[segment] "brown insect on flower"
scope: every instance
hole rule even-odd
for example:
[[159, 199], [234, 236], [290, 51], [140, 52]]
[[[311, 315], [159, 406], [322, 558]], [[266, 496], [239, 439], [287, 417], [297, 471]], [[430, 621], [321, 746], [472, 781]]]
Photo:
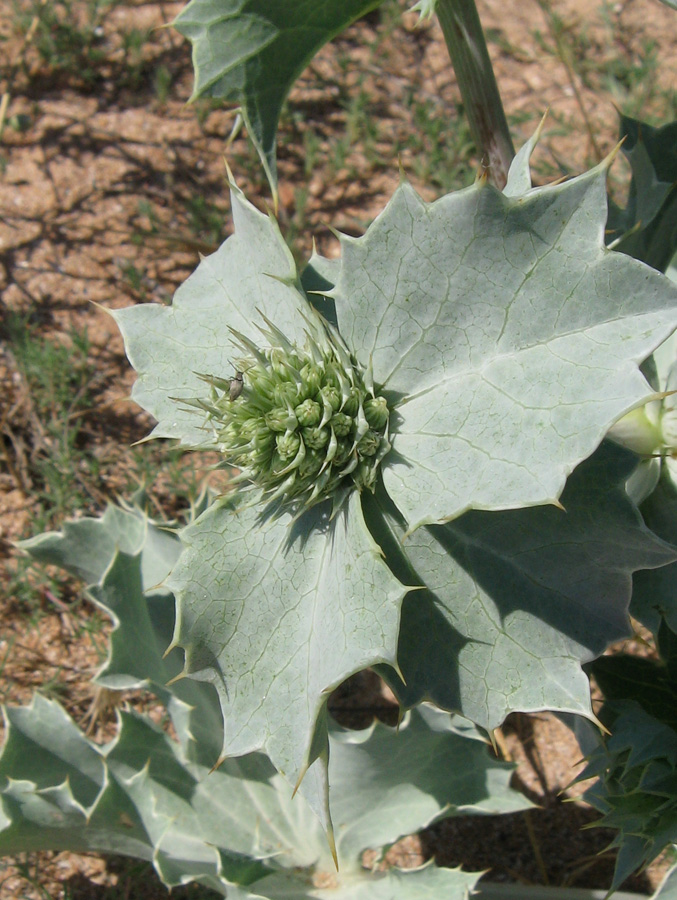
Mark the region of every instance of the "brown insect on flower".
[[243, 388], [243, 374], [241, 371], [237, 371], [233, 379], [231, 379], [229, 389], [229, 400], [232, 402], [238, 398], [242, 392]]

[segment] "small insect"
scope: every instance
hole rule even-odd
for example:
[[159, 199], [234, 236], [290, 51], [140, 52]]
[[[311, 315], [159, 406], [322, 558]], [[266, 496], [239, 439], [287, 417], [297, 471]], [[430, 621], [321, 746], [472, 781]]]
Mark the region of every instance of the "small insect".
[[241, 371], [237, 371], [233, 379], [231, 379], [229, 387], [229, 400], [232, 402], [236, 400], [242, 392], [243, 388], [243, 374]]

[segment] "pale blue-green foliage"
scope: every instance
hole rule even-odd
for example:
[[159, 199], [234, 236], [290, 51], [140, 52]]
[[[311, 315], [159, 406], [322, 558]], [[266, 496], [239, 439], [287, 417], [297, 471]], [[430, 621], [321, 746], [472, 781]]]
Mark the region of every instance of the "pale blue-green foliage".
[[[260, 522], [258, 509], [247, 504], [217, 503], [182, 534], [185, 550], [168, 583], [179, 603], [175, 642], [186, 649], [186, 674], [212, 682], [220, 696], [225, 722], [224, 753], [237, 755], [262, 748], [293, 784], [318, 755], [326, 758], [326, 727], [322, 721], [315, 742], [313, 738], [329, 691], [349, 675], [377, 662], [395, 665], [400, 604], [406, 590], [389, 571], [363, 521], [358, 493], [353, 494], [346, 509], [330, 524], [326, 507], [317, 507], [292, 526], [289, 515]], [[319, 815], [325, 816], [325, 766], [312, 766], [300, 788]]]
[[651, 900], [677, 900], [677, 867], [673, 866], [668, 872], [661, 884], [653, 896]]
[[[308, 275], [330, 299], [322, 302], [351, 352], [391, 405], [391, 452], [382, 460], [384, 499], [354, 496], [339, 517], [330, 522], [321, 506], [288, 529], [286, 517], [258, 519], [251, 492], [240, 506], [218, 505], [183, 535], [187, 548], [170, 577], [180, 605], [175, 642], [186, 650], [186, 674], [215, 684], [226, 720], [224, 752], [239, 753], [265, 749], [293, 785], [305, 774], [301, 789], [315, 810], [326, 809], [324, 762], [327, 730], [322, 714], [327, 691], [354, 672], [369, 665], [407, 666], [405, 704], [429, 695], [489, 728], [511, 710], [552, 708], [590, 713], [581, 661], [601, 652], [624, 628], [631, 571], [672, 562], [673, 551], [649, 535], [620, 488], [630, 469], [571, 495], [575, 516], [553, 506], [573, 469], [593, 453], [616, 418], [654, 395], [638, 365], [677, 325], [677, 291], [666, 278], [631, 258], [605, 249], [605, 165], [561, 185], [532, 188], [527, 167], [533, 141], [516, 157], [504, 195], [481, 182], [427, 205], [404, 183], [362, 239], [343, 238], [340, 270], [315, 257]], [[159, 419], [154, 435], [178, 437], [188, 444], [209, 446], [210, 422], [182, 401], [206, 390], [195, 369], [223, 379], [232, 377], [239, 349], [229, 324], [251, 341], [265, 340], [264, 314], [295, 343], [303, 343], [310, 308], [276, 224], [233, 189], [235, 233], [178, 291], [172, 308], [146, 304], [114, 313], [139, 378], [132, 395]], [[395, 659], [401, 599], [422, 581], [433, 594], [413, 593], [404, 608], [407, 617], [433, 606], [455, 638], [430, 657], [419, 641], [427, 622], [409, 618]], [[403, 517], [401, 550], [386, 549], [382, 532], [389, 502]], [[435, 524], [439, 531], [415, 531], [420, 525]], [[584, 593], [584, 581], [605, 591]], [[604, 531], [615, 534], [613, 546], [601, 537]], [[367, 528], [361, 507], [372, 509]], [[505, 510], [495, 518], [478, 510]]]
[[383, 477], [389, 494], [404, 514], [410, 527], [451, 518], [470, 508], [501, 509], [552, 502], [561, 494], [567, 474], [597, 447], [613, 420], [652, 393], [637, 366], [675, 326], [672, 286], [646, 267], [604, 250], [605, 168], [601, 167], [568, 182], [508, 197], [480, 183], [426, 205], [405, 183], [361, 239], [342, 239], [342, 270], [333, 295], [341, 334], [361, 362], [372, 361], [375, 381], [396, 397], [392, 455], [385, 460]]
[[[100, 519], [86, 517], [65, 523], [62, 532], [49, 532], [23, 542], [21, 546], [37, 561], [59, 566], [89, 584], [88, 596], [111, 616], [115, 626], [110, 643], [109, 658], [97, 675], [98, 684], [116, 690], [144, 688], [154, 692], [167, 708], [184, 751], [188, 757], [208, 766], [217, 762], [222, 745], [222, 719], [216, 694], [210, 686], [186, 679], [168, 689], [166, 684], [183, 670], [183, 658], [179, 650], [165, 655], [174, 630], [174, 598], [163, 583], [178, 559], [181, 547], [176, 529], [154, 522], [137, 507], [109, 507]], [[196, 512], [203, 508], [204, 498]]]
[[254, 340], [262, 338], [256, 326], [265, 324], [260, 314], [267, 316], [291, 341], [303, 344], [306, 324], [300, 314], [308, 305], [296, 286], [297, 275], [293, 258], [274, 219], [257, 212], [236, 188], [231, 193], [234, 234], [213, 254], [205, 258], [190, 278], [177, 290], [171, 307], [149, 304], [116, 310], [112, 314], [126, 338], [126, 350], [131, 363], [140, 375], [133, 388], [132, 397], [158, 420], [152, 436], [177, 438], [192, 446], [213, 441], [212, 429], [205, 427], [205, 418], [180, 400], [204, 396], [208, 391], [199, 373], [226, 378], [234, 375], [234, 366], [243, 353], [230, 330], [235, 329]]
[[472, 735], [457, 731], [449, 717], [431, 710], [416, 713], [397, 731], [381, 725], [348, 734], [338, 731], [330, 772], [341, 798], [335, 809], [338, 874], [320, 823], [300, 797], [292, 798], [290, 788], [261, 753], [227, 761], [216, 771], [184, 761], [175, 743], [146, 717], [122, 711], [116, 740], [102, 748], [87, 739], [56, 703], [36, 696], [30, 706], [6, 710], [8, 733], [0, 764], [0, 852], [11, 854], [37, 849], [88, 851], [127, 855], [153, 862], [162, 880], [169, 886], [195, 880], [231, 897], [309, 898], [326, 896], [319, 888], [329, 880], [335, 885], [330, 896], [347, 898], [396, 886], [400, 897], [415, 897], [435, 884], [452, 900], [464, 900], [478, 875], [458, 871], [429, 869], [406, 873], [371, 873], [360, 866], [361, 851], [386, 844], [442, 816], [508, 812], [524, 808], [527, 801], [509, 788], [510, 766], [490, 761], [485, 746]]
[[[163, 880], [170, 886], [195, 880], [233, 898], [346, 898], [400, 896], [410, 898], [444, 896], [464, 900], [477, 875], [430, 867], [410, 873], [366, 871], [360, 865], [363, 850], [380, 847], [443, 816], [510, 812], [525, 808], [529, 803], [509, 786], [511, 766], [492, 760], [471, 723], [425, 707], [409, 715], [397, 730], [379, 724], [353, 733], [334, 726], [331, 733], [330, 778], [337, 797], [333, 805], [338, 874], [320, 821], [300, 796], [293, 798], [289, 784], [260, 752], [228, 760], [212, 772], [189, 748], [204, 738], [194, 728], [203, 719], [215, 729], [212, 687], [193, 682], [192, 709], [184, 718], [172, 716], [180, 741], [174, 741], [148, 718], [133, 712], [120, 712], [117, 738], [103, 747], [86, 738], [56, 702], [36, 696], [30, 706], [6, 709], [7, 736], [0, 760], [0, 853], [40, 849], [62, 849], [125, 854], [152, 861]], [[180, 708], [188, 706], [180, 689], [190, 681], [159, 687], [158, 679], [167, 675], [152, 648], [163, 645], [174, 601], [166, 587], [147, 582], [143, 573], [165, 571], [177, 533], [149, 520], [138, 508], [109, 508], [102, 519], [85, 519], [65, 524], [63, 532], [39, 536], [23, 546], [38, 559], [99, 578], [87, 591], [115, 620], [111, 655], [99, 679], [108, 685], [113, 670], [122, 684], [150, 686], [171, 710], [171, 695]], [[132, 655], [118, 636], [134, 641], [134, 630], [151, 651]], [[165, 615], [156, 615], [159, 596], [168, 604]], [[328, 880], [334, 885], [329, 895], [323, 887]], [[80, 547], [87, 546], [86, 566]]]
[[607, 230], [607, 240], [618, 250], [641, 260], [659, 270], [665, 272], [677, 250], [677, 196], [674, 187], [677, 176], [677, 123], [673, 122], [657, 128], [625, 116], [621, 116], [620, 138], [624, 141], [622, 151], [631, 166], [632, 175], [626, 208], [621, 209], [611, 200]]
[[606, 735], [598, 734], [592, 750], [587, 745], [584, 749], [588, 765], [578, 780], [595, 779], [584, 796], [602, 815], [599, 824], [616, 830], [613, 845], [619, 847], [612, 887], [616, 888], [634, 871], [649, 864], [670, 844], [677, 842], [677, 635], [664, 618], [656, 630], [656, 643], [659, 659], [619, 654], [605, 655], [592, 662], [589, 670], [606, 699], [598, 714], [608, 730]]
[[414, 11], [418, 12], [421, 20], [430, 19], [434, 15], [437, 2], [437, 0], [419, 0], [410, 8]]
[[[459, 709], [487, 730], [496, 727], [512, 710], [535, 711], [550, 708], [591, 716], [589, 683], [579, 664], [598, 656], [610, 642], [628, 634], [627, 611], [632, 589], [632, 574], [636, 569], [661, 567], [675, 558], [675, 550], [648, 531], [623, 488], [637, 461], [633, 455], [608, 442], [572, 473], [562, 498], [563, 510], [552, 507], [491, 513], [472, 512], [447, 525], [419, 529], [400, 545], [425, 590], [408, 594], [403, 607], [398, 660], [404, 682], [384, 668], [383, 673], [407, 708], [427, 697], [446, 709]], [[388, 518], [395, 542], [401, 539], [404, 524], [393, 511]], [[394, 558], [397, 550], [375, 522], [374, 532]]]
[[276, 131], [283, 103], [295, 80], [321, 47], [346, 28], [351, 22], [380, 5], [380, 0], [244, 0], [191, 0], [174, 21], [174, 26], [193, 43], [194, 96], [216, 97], [240, 106], [251, 137], [258, 151], [272, 185], [276, 185]]

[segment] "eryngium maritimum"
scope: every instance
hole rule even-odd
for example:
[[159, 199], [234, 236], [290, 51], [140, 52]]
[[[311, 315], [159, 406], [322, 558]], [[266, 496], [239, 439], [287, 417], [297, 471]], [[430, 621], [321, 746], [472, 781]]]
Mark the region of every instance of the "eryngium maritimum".
[[336, 332], [313, 311], [309, 309], [305, 347], [295, 346], [263, 315], [267, 328], [260, 329], [267, 343], [263, 350], [240, 332], [232, 332], [244, 356], [239, 360], [236, 378], [227, 380], [215, 375], [202, 376], [210, 386], [210, 398], [191, 401], [191, 405], [205, 411], [214, 433], [215, 445], [228, 464], [242, 470], [242, 478], [263, 490], [263, 499], [284, 511], [302, 511], [320, 501], [332, 497], [336, 510], [351, 489], [374, 488], [378, 465], [390, 448], [388, 440], [389, 412], [386, 399], [376, 393], [368, 373], [362, 372]]

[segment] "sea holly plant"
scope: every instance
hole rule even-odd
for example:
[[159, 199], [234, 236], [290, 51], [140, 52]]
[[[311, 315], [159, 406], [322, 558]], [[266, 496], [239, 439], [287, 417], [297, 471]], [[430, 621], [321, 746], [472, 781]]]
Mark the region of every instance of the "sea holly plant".
[[5, 709], [6, 738], [0, 761], [0, 854], [40, 849], [60, 849], [121, 854], [151, 861], [168, 887], [194, 880], [234, 900], [336, 898], [340, 900], [443, 897], [466, 900], [479, 875], [430, 865], [410, 872], [362, 865], [364, 850], [381, 851], [402, 836], [443, 817], [508, 813], [527, 808], [531, 804], [508, 784], [513, 766], [491, 759], [485, 742], [469, 721], [424, 706], [408, 715], [397, 729], [378, 724], [353, 732], [332, 725], [330, 773], [337, 790], [334, 808], [336, 865], [318, 818], [260, 752], [213, 765], [220, 748], [221, 723], [213, 687], [187, 679], [166, 685], [178, 663], [175, 652], [164, 658], [153, 650], [167, 646], [174, 618], [174, 597], [156, 584], [172, 566], [180, 545], [175, 527], [152, 521], [138, 506], [110, 507], [101, 519], [88, 518], [66, 523], [62, 532], [44, 534], [22, 544], [28, 553], [90, 582], [86, 593], [115, 623], [107, 659], [95, 682], [111, 689], [147, 689], [156, 695], [171, 718], [177, 741], [145, 715], [129, 710], [119, 711], [116, 738], [102, 746], [87, 738], [56, 702], [36, 696], [29, 706]]
[[[460, 721], [419, 703], [456, 712], [490, 733], [510, 712], [550, 709], [594, 719], [585, 665], [628, 631], [628, 607], [651, 627], [670, 617], [654, 584], [666, 589], [677, 559], [668, 465], [657, 487], [637, 458], [673, 454], [671, 383], [660, 379], [650, 357], [677, 327], [677, 288], [654, 267], [666, 270], [674, 253], [672, 162], [661, 158], [672, 133], [623, 121], [633, 174], [629, 204], [607, 216], [606, 175], [614, 154], [591, 171], [561, 183], [533, 187], [528, 164], [538, 133], [514, 156], [473, 0], [429, 0], [416, 6], [426, 15], [439, 14], [485, 171], [474, 184], [426, 204], [405, 180], [364, 235], [340, 238], [340, 260], [315, 256], [299, 271], [274, 218], [253, 206], [232, 182], [233, 235], [179, 289], [170, 308], [150, 303], [114, 312], [138, 378], [132, 396], [158, 420], [152, 435], [215, 452], [232, 475], [230, 490], [214, 499], [178, 534], [147, 526], [143, 533], [163, 546], [162, 564], [146, 572], [143, 549], [117, 527], [104, 565], [93, 568], [85, 552], [78, 555], [92, 598], [111, 610], [118, 625], [102, 680], [115, 688], [145, 685], [166, 704], [179, 743], [125, 713], [117, 741], [104, 749], [75, 737], [62, 713], [37, 701], [32, 711], [10, 714], [10, 740], [2, 757], [7, 848], [45, 826], [33, 846], [61, 846], [53, 821], [70, 823], [85, 846], [107, 849], [125, 842], [100, 827], [104, 810], [123, 810], [117, 824], [133, 828], [138, 855], [151, 855], [167, 884], [197, 878], [234, 896], [329, 897], [316, 875], [326, 876], [333, 847], [342, 889], [350, 897], [405, 895], [414, 877], [395, 874], [365, 885], [357, 879], [372, 780], [388, 782], [386, 756], [412, 746], [407, 762], [439, 758], [421, 736], [434, 731], [454, 771], [454, 753], [445, 741]], [[194, 42], [196, 92], [238, 101], [275, 192], [275, 131], [284, 97], [305, 62], [349, 21], [379, 4], [329, 0], [306, 11], [292, 0], [191, 1], [176, 26]], [[235, 837], [200, 813], [218, 795], [217, 777], [252, 796], [252, 781], [273, 788], [284, 819], [303, 819], [305, 857], [278, 843]], [[352, 673], [377, 667], [405, 710], [400, 736], [379, 726], [368, 734], [343, 735], [332, 725], [326, 698]], [[21, 765], [36, 737], [36, 717], [79, 750], [68, 771], [42, 747], [49, 784]], [[458, 874], [421, 873], [415, 895], [464, 894], [473, 880]], [[27, 550], [51, 562], [68, 559], [77, 527], [41, 539]], [[626, 759], [623, 738], [603, 749], [615, 788]], [[417, 821], [376, 832], [378, 845], [442, 812], [438, 803]], [[342, 805], [347, 783], [366, 804], [359, 813]], [[342, 771], [345, 747], [360, 746]]]
[[[674, 552], [645, 529], [629, 501], [618, 496], [609, 509], [572, 488], [574, 516], [560, 499], [569, 473], [593, 454], [616, 419], [656, 395], [638, 366], [677, 326], [676, 291], [667, 279], [631, 258], [604, 248], [606, 164], [563, 184], [532, 189], [528, 175], [529, 145], [516, 158], [504, 193], [482, 181], [426, 205], [405, 182], [362, 239], [341, 238], [341, 260], [324, 292], [319, 316], [273, 218], [256, 210], [233, 185], [234, 234], [180, 288], [171, 307], [143, 305], [114, 312], [139, 377], [132, 396], [158, 419], [153, 435], [220, 452], [224, 464], [240, 469], [235, 491], [214, 503], [181, 537], [185, 549], [166, 583], [179, 604], [174, 641], [185, 653], [185, 674], [216, 686], [225, 720], [223, 756], [265, 751], [282, 774], [304, 794], [326, 824], [327, 693], [352, 673], [376, 664], [398, 676], [405, 706], [430, 694], [490, 730], [512, 709], [556, 708], [591, 715], [588, 688], [578, 664], [598, 653], [624, 629], [632, 571], [670, 563]], [[448, 606], [456, 638], [429, 668], [427, 679], [446, 685], [433, 693], [426, 681], [409, 701], [414, 682], [403, 671], [426, 624], [415, 616], [425, 605], [423, 589], [431, 590], [433, 607]], [[615, 535], [607, 551], [597, 547], [589, 584], [606, 583], [594, 624], [584, 624], [589, 603], [581, 592], [580, 573], [589, 562], [588, 539], [604, 530]], [[583, 613], [578, 628], [549, 570], [560, 564], [573, 574], [570, 599]], [[531, 684], [523, 664], [544, 643], [550, 678]], [[458, 584], [458, 565], [468, 580], [459, 600], [442, 586]], [[315, 282], [329, 267], [315, 258], [308, 273]], [[404, 595], [414, 628], [399, 628]], [[534, 599], [528, 601], [515, 572], [522, 570]], [[519, 510], [519, 526], [507, 522], [500, 510]], [[483, 520], [462, 516], [471, 509], [485, 511]], [[538, 543], [545, 527], [552, 530], [547, 546]]]

